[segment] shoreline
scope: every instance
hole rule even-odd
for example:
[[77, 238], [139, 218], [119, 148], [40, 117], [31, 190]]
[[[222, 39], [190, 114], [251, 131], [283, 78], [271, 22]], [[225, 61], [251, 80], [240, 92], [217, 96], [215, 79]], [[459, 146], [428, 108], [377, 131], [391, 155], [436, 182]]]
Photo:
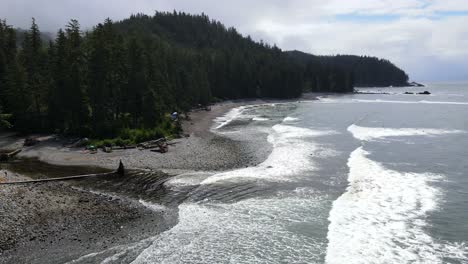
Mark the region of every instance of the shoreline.
[[[26, 147], [16, 156], [20, 158], [32, 158], [50, 164], [64, 166], [96, 166], [108, 169], [114, 169], [121, 159], [125, 166], [131, 169], [181, 171], [201, 170], [210, 171], [219, 171], [237, 168], [245, 166], [239, 158], [243, 147], [237, 142], [212, 132], [211, 128], [216, 118], [222, 116], [234, 108], [246, 105], [269, 103], [269, 100], [240, 100], [215, 104], [210, 111], [198, 110], [190, 113], [190, 120], [182, 122], [183, 132], [191, 136], [187, 138], [174, 139], [167, 153], [163, 154], [137, 149], [115, 150], [111, 153], [106, 153], [99, 151], [95, 154], [90, 154], [82, 148], [74, 148], [64, 147], [65, 140], [52, 136], [43, 136], [41, 142], [31, 147]], [[20, 147], [26, 137], [16, 137], [9, 133], [8, 137], [0, 135], [0, 147], [4, 149], [14, 149]]]
[[[155, 211], [134, 197], [128, 197], [124, 195], [110, 196], [90, 190], [91, 184], [85, 184], [85, 188], [78, 188], [80, 181], [58, 182], [13, 186], [0, 186], [0, 215], [9, 221], [0, 222], [0, 263], [21, 262], [48, 263], [61, 263], [72, 260], [84, 255], [108, 249], [114, 246], [131, 243], [155, 236], [177, 224], [178, 214], [177, 203], [163, 211]], [[240, 100], [215, 104], [210, 111], [201, 110], [190, 113], [191, 120], [183, 122], [184, 133], [190, 134], [189, 138], [175, 139], [166, 154], [155, 153], [145, 150], [125, 150], [106, 153], [88, 154], [82, 150], [63, 147], [63, 142], [52, 137], [45, 137], [43, 141], [33, 147], [25, 147], [18, 157], [22, 159], [36, 159], [40, 162], [59, 167], [82, 166], [114, 169], [121, 159], [129, 170], [148, 171], [155, 175], [155, 181], [185, 173], [223, 171], [256, 165], [264, 161], [269, 153], [267, 140], [245, 142], [227, 138], [212, 131], [215, 119], [224, 115], [232, 109], [240, 106], [270, 103], [287, 102], [287, 100]], [[22, 143], [24, 138], [8, 134], [0, 134], [0, 147], [6, 149]], [[23, 175], [9, 171], [9, 180], [29, 179]], [[266, 151], [257, 152], [258, 146], [262, 146]]]

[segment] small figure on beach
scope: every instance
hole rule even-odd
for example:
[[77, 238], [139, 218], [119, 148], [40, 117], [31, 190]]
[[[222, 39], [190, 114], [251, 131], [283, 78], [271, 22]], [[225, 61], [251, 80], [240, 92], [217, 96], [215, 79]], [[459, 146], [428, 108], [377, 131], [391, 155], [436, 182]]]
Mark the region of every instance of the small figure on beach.
[[178, 119], [178, 112], [173, 112], [171, 115], [172, 122], [173, 121], [177, 121]]

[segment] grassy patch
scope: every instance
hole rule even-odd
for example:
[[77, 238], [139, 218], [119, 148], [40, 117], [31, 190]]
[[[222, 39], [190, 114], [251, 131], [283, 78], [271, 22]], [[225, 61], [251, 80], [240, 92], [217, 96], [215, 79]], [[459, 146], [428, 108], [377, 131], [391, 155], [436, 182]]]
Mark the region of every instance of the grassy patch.
[[126, 146], [133, 145], [144, 142], [165, 137], [170, 137], [176, 134], [180, 133], [180, 126], [178, 123], [166, 120], [162, 122], [156, 127], [148, 129], [149, 128], [132, 128], [134, 129], [126, 128], [121, 130], [116, 138], [106, 139], [95, 139], [91, 140], [90, 144], [95, 146], [99, 148], [101, 147]]

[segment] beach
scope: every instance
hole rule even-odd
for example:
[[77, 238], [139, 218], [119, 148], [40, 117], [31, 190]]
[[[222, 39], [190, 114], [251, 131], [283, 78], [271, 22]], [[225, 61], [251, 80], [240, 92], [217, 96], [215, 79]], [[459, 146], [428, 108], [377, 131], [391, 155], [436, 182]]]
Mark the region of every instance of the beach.
[[[308, 263], [466, 263], [468, 256], [466, 244], [466, 164], [466, 137], [468, 129], [463, 121], [466, 114], [466, 91], [461, 87], [454, 87], [447, 92], [434, 85], [432, 97], [404, 95], [398, 88], [387, 88], [388, 94], [317, 95], [321, 99], [303, 98], [293, 101], [251, 101], [227, 102], [213, 106], [211, 111], [194, 111], [183, 125], [187, 137], [171, 140], [168, 153], [163, 154], [142, 150], [129, 150], [90, 154], [83, 150], [64, 147], [59, 138], [45, 135], [37, 146], [25, 148], [14, 162], [2, 163], [2, 171], [8, 170], [8, 180], [35, 179], [113, 171], [121, 159], [127, 168], [124, 176], [110, 175], [64, 182], [9, 186], [0, 186], [0, 214], [4, 220], [0, 224], [1, 263]], [[0, 136], [0, 147], [4, 149], [24, 139], [10, 135]]]
[[[2, 220], [0, 224], [0, 263], [63, 263], [87, 254], [138, 241], [167, 230], [177, 223], [177, 202], [165, 209], [156, 209], [144, 203], [140, 195], [133, 195], [128, 193], [138, 193], [138, 189], [147, 187], [147, 177], [157, 185], [159, 181], [185, 173], [192, 173], [212, 171], [222, 171], [256, 165], [265, 159], [270, 150], [265, 139], [246, 140], [233, 140], [211, 132], [215, 119], [225, 114], [234, 108], [242, 105], [264, 103], [264, 101], [253, 101], [229, 102], [214, 105], [210, 111], [199, 110], [190, 113], [190, 119], [182, 123], [184, 132], [188, 137], [172, 140], [168, 153], [163, 154], [135, 149], [123, 150], [106, 153], [100, 151], [96, 154], [89, 154], [86, 150], [64, 147], [64, 140], [58, 137], [46, 135], [42, 137], [40, 143], [31, 147], [24, 147], [18, 158], [24, 161], [20, 164], [2, 164], [2, 176], [6, 172], [8, 181], [17, 181], [31, 179], [73, 175], [105, 170], [115, 170], [120, 160], [125, 164], [126, 169], [132, 171], [128, 179], [105, 179], [111, 182], [134, 181], [132, 186], [121, 187], [117, 190], [104, 189], [113, 192], [126, 192], [127, 195], [110, 195], [105, 192], [90, 191], [102, 181], [98, 180], [89, 180], [0, 186], [0, 213]], [[5, 149], [14, 149], [21, 146], [25, 138], [11, 134], [1, 134], [0, 139], [0, 148]], [[142, 172], [148, 173], [144, 184], [138, 181], [137, 176]], [[147, 195], [156, 202], [165, 194]], [[258, 146], [262, 145], [263, 151], [258, 151]]]

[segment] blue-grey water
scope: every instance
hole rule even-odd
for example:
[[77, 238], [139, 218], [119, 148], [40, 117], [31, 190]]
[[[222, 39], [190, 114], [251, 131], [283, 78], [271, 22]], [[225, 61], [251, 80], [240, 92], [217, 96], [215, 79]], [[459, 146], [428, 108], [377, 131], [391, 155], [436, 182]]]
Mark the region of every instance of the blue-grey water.
[[[246, 140], [260, 134], [266, 136], [273, 149], [267, 160], [257, 166], [218, 173], [198, 173], [181, 175], [166, 182], [165, 187], [176, 193], [188, 190], [187, 197], [178, 207], [179, 221], [173, 228], [157, 236], [135, 244], [114, 248], [103, 262], [162, 263], [468, 263], [468, 84], [434, 84], [424, 88], [388, 88], [362, 89], [373, 92], [387, 92], [391, 94], [322, 95], [319, 100], [242, 107], [233, 110], [217, 122], [213, 128], [215, 133], [238, 140]], [[433, 95], [403, 95], [407, 91], [419, 91], [430, 90]], [[157, 210], [159, 205], [147, 204]], [[84, 262], [94, 254], [79, 260]]]

